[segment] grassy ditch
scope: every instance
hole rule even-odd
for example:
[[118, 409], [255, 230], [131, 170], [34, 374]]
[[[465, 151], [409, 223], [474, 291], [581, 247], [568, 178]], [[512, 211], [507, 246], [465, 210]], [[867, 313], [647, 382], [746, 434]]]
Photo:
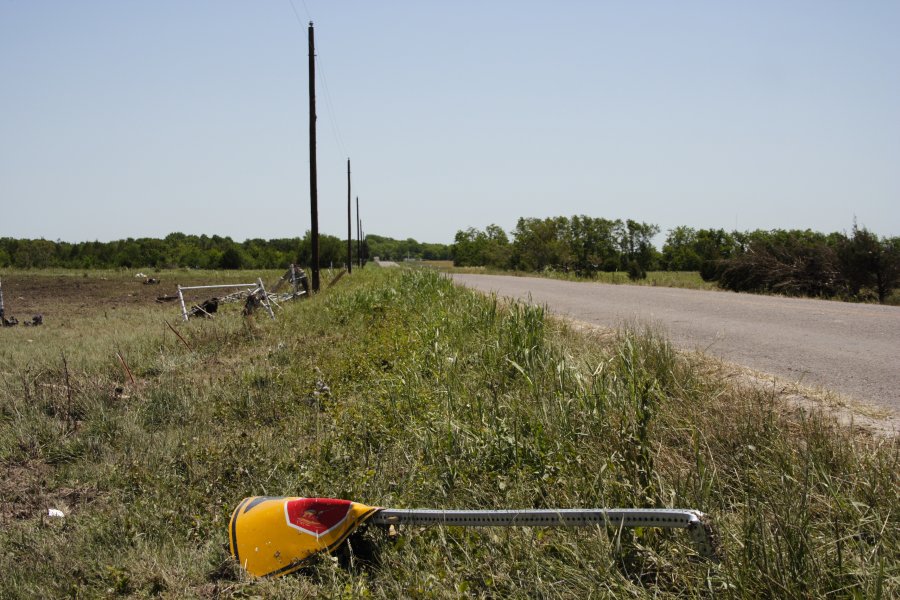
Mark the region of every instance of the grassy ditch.
[[[312, 300], [290, 304], [273, 323], [264, 314], [245, 321], [233, 309], [215, 319], [178, 326], [190, 350], [165, 327], [171, 307], [119, 308], [115, 329], [102, 327], [103, 316], [84, 320], [81, 337], [44, 327], [39, 348], [31, 329], [0, 330], [0, 598], [129, 596], [140, 597], [651, 597], [896, 597], [900, 591], [898, 534], [900, 442], [841, 427], [825, 416], [789, 409], [764, 392], [737, 388], [713, 375], [698, 359], [678, 354], [658, 332], [634, 330], [603, 337], [574, 331], [536, 307], [510, 305], [461, 289], [431, 270], [369, 270], [356, 272]], [[382, 506], [456, 508], [632, 506], [694, 507], [710, 514], [718, 527], [724, 559], [720, 564], [698, 560], [683, 532], [532, 529], [404, 529], [395, 541], [373, 528], [354, 538], [344, 559], [318, 558], [297, 575], [259, 582], [247, 580], [227, 556], [225, 527], [232, 508], [246, 495], [337, 496]], [[125, 357], [138, 383], [128, 384], [115, 353]], [[51, 506], [68, 514], [63, 520], [43, 517]]]

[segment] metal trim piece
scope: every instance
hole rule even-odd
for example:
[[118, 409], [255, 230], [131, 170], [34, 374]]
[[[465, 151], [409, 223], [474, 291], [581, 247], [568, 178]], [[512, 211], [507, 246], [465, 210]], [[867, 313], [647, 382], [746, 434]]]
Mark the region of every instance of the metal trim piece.
[[485, 527], [508, 526], [551, 526], [573, 527], [597, 525], [634, 528], [641, 527], [675, 528], [687, 530], [699, 554], [708, 558], [716, 558], [714, 536], [707, 517], [699, 511], [688, 509], [533, 509], [511, 510], [444, 510], [422, 509], [382, 509], [370, 519], [373, 524], [390, 525], [414, 525], [481, 526]]

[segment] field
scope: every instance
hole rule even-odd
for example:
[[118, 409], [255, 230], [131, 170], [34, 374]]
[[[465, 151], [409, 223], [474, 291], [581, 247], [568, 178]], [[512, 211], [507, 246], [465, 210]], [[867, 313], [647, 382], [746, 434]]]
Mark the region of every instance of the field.
[[[840, 425], [829, 416], [782, 403], [778, 397], [729, 378], [704, 356], [679, 354], [656, 331], [584, 332], [549, 317], [538, 307], [509, 304], [456, 287], [432, 270], [370, 268], [355, 272], [312, 299], [286, 304], [274, 322], [263, 313], [246, 319], [230, 304], [215, 319], [180, 323], [177, 307], [153, 301], [181, 284], [276, 278], [279, 273], [162, 272], [160, 286], [143, 286], [128, 272], [0, 272], [8, 312], [22, 318], [41, 312], [44, 326], [0, 329], [0, 598], [80, 597], [429, 597], [841, 597], [888, 598], [900, 595], [900, 441]], [[710, 514], [719, 532], [721, 562], [702, 561], [681, 532], [609, 530], [402, 528], [396, 540], [373, 528], [364, 529], [337, 558], [318, 557], [296, 575], [258, 582], [247, 578], [228, 556], [226, 526], [232, 508], [250, 494], [340, 497], [390, 507], [469, 508], [626, 506], [695, 508]], [[65, 518], [47, 518], [49, 507], [64, 511]]]

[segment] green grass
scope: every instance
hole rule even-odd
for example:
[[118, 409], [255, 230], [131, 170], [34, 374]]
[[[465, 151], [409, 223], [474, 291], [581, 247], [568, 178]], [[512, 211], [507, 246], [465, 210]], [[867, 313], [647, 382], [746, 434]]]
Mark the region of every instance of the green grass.
[[[363, 269], [309, 301], [288, 304], [274, 323], [262, 315], [244, 321], [231, 306], [220, 318], [178, 326], [193, 350], [189, 352], [162, 323], [173, 307], [121, 309], [114, 328], [98, 317], [85, 322], [79, 338], [44, 326], [39, 347], [23, 339], [34, 330], [2, 330], [0, 390], [0, 598], [63, 597], [504, 597], [896, 597], [900, 591], [898, 535], [900, 443], [840, 426], [826, 416], [789, 409], [769, 394], [723, 381], [702, 357], [680, 355], [659, 333], [637, 329], [602, 338], [575, 332], [537, 307], [506, 303], [459, 288], [429, 270]], [[688, 506], [709, 513], [718, 527], [724, 559], [720, 564], [698, 560], [683, 532], [537, 529], [404, 529], [396, 542], [369, 528], [350, 543], [357, 549], [377, 541], [377, 565], [342, 566], [342, 562], [320, 557], [295, 576], [263, 581], [249, 581], [227, 556], [225, 527], [231, 510], [244, 495], [339, 496], [381, 506], [456, 508], [636, 506]], [[139, 383], [127, 384], [114, 353], [125, 355]], [[63, 521], [42, 518], [49, 506], [66, 510]]]

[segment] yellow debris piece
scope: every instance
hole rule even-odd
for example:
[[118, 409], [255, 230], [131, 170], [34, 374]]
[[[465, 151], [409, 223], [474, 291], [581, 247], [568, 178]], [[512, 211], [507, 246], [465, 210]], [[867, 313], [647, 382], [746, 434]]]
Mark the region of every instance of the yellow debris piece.
[[229, 525], [229, 537], [231, 553], [247, 572], [257, 577], [278, 576], [293, 572], [301, 566], [303, 561], [315, 553], [332, 551], [379, 509], [350, 501], [329, 498], [267, 497], [246, 497], [233, 512]]

